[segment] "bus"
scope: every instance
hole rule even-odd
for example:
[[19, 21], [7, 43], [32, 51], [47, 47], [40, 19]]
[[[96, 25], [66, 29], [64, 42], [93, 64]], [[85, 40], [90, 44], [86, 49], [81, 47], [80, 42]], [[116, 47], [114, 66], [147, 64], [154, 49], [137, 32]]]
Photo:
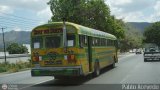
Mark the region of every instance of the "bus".
[[110, 66], [114, 67], [116, 62], [118, 62], [117, 51], [118, 44], [117, 43], [117, 39], [114, 35], [104, 32], [90, 28], [84, 26], [69, 22], [54, 22], [42, 25], [41, 25], [34, 28], [31, 33], [31, 61], [32, 65], [31, 74], [33, 76], [54, 76], [55, 78], [68, 77], [81, 76], [85, 76], [92, 73], [95, 77], [96, 76], [100, 75], [100, 70], [105, 67]]

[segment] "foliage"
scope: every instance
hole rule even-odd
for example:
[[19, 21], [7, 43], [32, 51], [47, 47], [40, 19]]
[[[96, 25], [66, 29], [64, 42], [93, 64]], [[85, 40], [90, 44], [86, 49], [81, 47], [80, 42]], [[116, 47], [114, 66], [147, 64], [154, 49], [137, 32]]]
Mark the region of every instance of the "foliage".
[[121, 52], [124, 52], [129, 50], [130, 49], [141, 48], [142, 46], [142, 41], [143, 37], [141, 33], [138, 31], [140, 30], [138, 30], [129, 24], [126, 24], [125, 28], [126, 26], [125, 31], [125, 38], [120, 41], [121, 43]]
[[28, 52], [27, 47], [20, 45], [17, 43], [12, 43], [7, 47], [7, 51], [11, 54], [20, 54], [27, 53]]
[[108, 6], [106, 5], [104, 0], [50, 0], [48, 3], [52, 12], [53, 16], [52, 17], [52, 21], [62, 21], [62, 18], [65, 18], [66, 20], [67, 21], [75, 23], [86, 26], [92, 28], [107, 32], [112, 34], [118, 37], [119, 38], [124, 38], [124, 24], [122, 20], [118, 20], [114, 18], [116, 17], [110, 15], [110, 10]]
[[30, 62], [25, 62], [19, 61], [16, 63], [8, 63], [8, 61], [5, 65], [5, 63], [0, 63], [0, 73], [3, 72], [15, 72], [28, 68], [32, 67], [31, 66]]
[[144, 35], [145, 37], [144, 42], [147, 43], [154, 43], [160, 47], [160, 40], [159, 42], [160, 35], [160, 22], [156, 22], [154, 23], [149, 27], [145, 30]]

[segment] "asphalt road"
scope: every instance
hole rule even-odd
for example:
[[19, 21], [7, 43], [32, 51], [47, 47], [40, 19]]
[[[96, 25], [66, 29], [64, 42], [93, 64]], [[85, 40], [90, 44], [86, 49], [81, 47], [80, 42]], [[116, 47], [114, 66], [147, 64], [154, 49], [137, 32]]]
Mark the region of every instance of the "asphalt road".
[[[133, 54], [126, 54], [128, 55], [124, 55], [120, 56], [119, 61], [119, 63], [117, 63], [115, 68], [113, 69], [109, 67], [102, 70], [102, 72], [100, 76], [95, 78], [92, 78], [91, 75], [84, 77], [71, 79], [61, 80], [54, 80], [54, 78], [52, 77], [31, 77], [29, 71], [20, 72], [18, 73], [0, 76], [0, 83], [2, 84], [4, 83], [22, 84], [24, 85], [18, 86], [18, 89], [29, 90], [74, 90], [96, 90], [100, 89], [105, 90], [129, 90], [125, 88], [124, 89], [124, 85], [133, 84], [156, 84], [160, 84], [160, 62], [143, 62], [143, 55], [141, 54], [137, 55]], [[137, 90], [137, 86], [132, 87], [130, 86], [131, 89]], [[158, 85], [159, 86], [154, 86], [158, 88], [156, 89], [153, 90], [159, 90], [160, 86]], [[146, 90], [146, 88], [142, 89], [140, 90]], [[148, 89], [151, 90], [153, 89]]]

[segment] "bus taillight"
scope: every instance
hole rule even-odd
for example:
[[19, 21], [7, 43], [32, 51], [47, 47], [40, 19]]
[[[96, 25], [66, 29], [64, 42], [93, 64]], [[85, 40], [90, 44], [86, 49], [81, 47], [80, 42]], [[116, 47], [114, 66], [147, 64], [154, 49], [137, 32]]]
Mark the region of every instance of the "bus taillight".
[[39, 56], [33, 56], [33, 61], [35, 62], [39, 62]]
[[76, 63], [75, 55], [71, 55], [73, 54], [67, 56], [67, 58], [68, 62], [71, 63]]
[[34, 56], [33, 59], [33, 61], [38, 62], [42, 60], [42, 57], [40, 56]]
[[39, 52], [38, 54], [37, 52], [33, 54], [33, 61], [38, 62], [39, 62], [40, 59], [41, 61], [41, 56], [39, 56]]

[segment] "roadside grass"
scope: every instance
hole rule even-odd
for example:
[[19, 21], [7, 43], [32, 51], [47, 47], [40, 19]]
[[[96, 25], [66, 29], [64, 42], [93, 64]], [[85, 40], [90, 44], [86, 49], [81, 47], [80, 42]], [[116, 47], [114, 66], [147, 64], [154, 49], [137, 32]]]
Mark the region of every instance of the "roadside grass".
[[12, 63], [6, 62], [6, 65], [5, 62], [1, 63], [0, 64], [0, 73], [6, 72], [10, 72], [9, 73], [21, 71], [26, 69], [31, 68], [31, 64], [29, 59], [28, 62], [24, 62], [20, 60], [21, 61], [15, 62], [17, 63]]

